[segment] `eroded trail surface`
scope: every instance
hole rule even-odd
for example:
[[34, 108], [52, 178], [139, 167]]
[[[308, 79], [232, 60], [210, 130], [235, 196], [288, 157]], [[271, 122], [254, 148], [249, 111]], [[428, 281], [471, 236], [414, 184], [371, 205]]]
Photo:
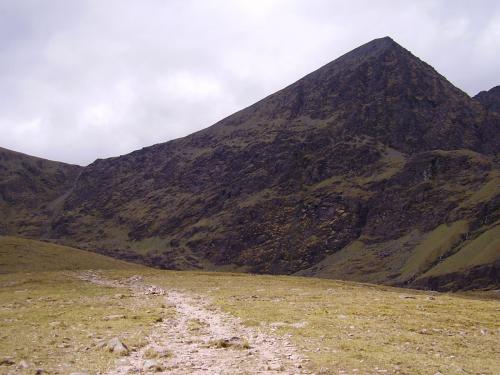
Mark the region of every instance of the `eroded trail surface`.
[[[308, 374], [302, 367], [307, 360], [297, 353], [296, 349], [285, 338], [264, 333], [258, 328], [244, 327], [238, 319], [221, 311], [207, 302], [205, 298], [177, 290], [165, 290], [156, 286], [144, 284], [141, 277], [136, 276], [120, 281], [109, 280], [92, 271], [78, 274], [81, 279], [108, 287], [128, 287], [135, 294], [164, 294], [167, 304], [175, 309], [176, 313], [173, 318], [156, 323], [152, 334], [147, 339], [147, 345], [118, 360], [116, 368], [108, 372], [109, 375], [115, 375], [154, 372], [160, 374], [232, 374]], [[152, 360], [148, 354], [152, 352], [169, 354]]]

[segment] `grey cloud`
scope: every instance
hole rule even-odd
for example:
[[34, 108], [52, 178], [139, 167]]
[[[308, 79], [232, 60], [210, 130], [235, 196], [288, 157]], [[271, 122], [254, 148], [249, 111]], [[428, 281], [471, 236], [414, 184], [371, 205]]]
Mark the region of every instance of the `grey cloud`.
[[95, 159], [123, 154], [138, 148], [185, 135], [205, 127], [279, 89], [355, 47], [377, 37], [388, 35], [429, 63], [459, 87], [471, 95], [499, 84], [500, 4], [496, 1], [363, 1], [293, 0], [215, 1], [187, 0], [158, 1], [109, 0], [67, 1], [5, 0], [0, 2], [0, 113], [1, 146], [47, 158], [82, 164], [90, 163]]

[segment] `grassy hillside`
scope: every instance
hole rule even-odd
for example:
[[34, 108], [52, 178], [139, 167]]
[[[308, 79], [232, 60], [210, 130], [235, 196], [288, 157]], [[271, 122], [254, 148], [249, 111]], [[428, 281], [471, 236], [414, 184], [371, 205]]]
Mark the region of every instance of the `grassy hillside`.
[[486, 264], [491, 264], [500, 259], [500, 225], [496, 225], [486, 231], [473, 240], [466, 242], [460, 250], [437, 265], [424, 274], [422, 277], [437, 276], [461, 271], [473, 266], [478, 266]]
[[[103, 278], [111, 280], [128, 280], [131, 276], [140, 275], [146, 283], [196, 296], [241, 319], [243, 325], [286, 337], [309, 361], [304, 364], [305, 371], [321, 374], [356, 373], [441, 374], [496, 374], [500, 372], [500, 352], [498, 347], [500, 324], [497, 318], [500, 304], [494, 293], [460, 295], [433, 293], [356, 283], [311, 278], [223, 273], [161, 271], [128, 264], [101, 256], [65, 247], [4, 236], [0, 241], [1, 266], [0, 285], [0, 373], [33, 374], [38, 367], [49, 373], [69, 374], [73, 371], [87, 371], [92, 374], [114, 367], [121, 357], [100, 348], [100, 343], [114, 337], [119, 337], [135, 352], [146, 345], [146, 339], [160, 320], [168, 321], [176, 316], [175, 306], [167, 304], [164, 296], [138, 295], [127, 288], [93, 284], [79, 278], [87, 268], [98, 269]], [[18, 368], [23, 359], [29, 367], [25, 369]], [[43, 266], [51, 267], [51, 272], [40, 272]], [[165, 357], [166, 364], [173, 359]], [[196, 322], [189, 322], [196, 329]]]
[[[430, 231], [423, 233], [416, 229], [408, 234], [399, 238], [384, 242], [369, 243], [369, 238], [363, 236], [339, 251], [329, 255], [315, 266], [296, 273], [298, 275], [376, 283], [385, 283], [392, 285], [432, 289], [427, 280], [439, 278], [439, 283], [434, 283], [440, 291], [482, 289], [497, 289], [498, 279], [494, 274], [500, 260], [500, 246], [499, 235], [500, 227], [498, 221], [471, 231], [468, 221], [460, 220], [447, 224], [442, 224]], [[482, 271], [471, 274], [479, 266], [490, 271]], [[477, 281], [473, 284], [467, 282], [467, 276]]]
[[19, 272], [43, 272], [69, 270], [98, 269], [134, 269], [138, 267], [132, 264], [98, 254], [69, 247], [38, 241], [9, 236], [0, 236], [0, 274]]
[[[419, 274], [424, 271], [430, 268], [431, 265], [435, 263], [448, 252], [462, 239], [462, 235], [468, 231], [468, 223], [464, 221], [458, 221], [451, 225], [443, 224], [439, 226], [434, 230], [425, 236], [424, 240], [413, 250], [412, 254], [401, 271], [403, 279], [407, 279]], [[464, 264], [467, 264], [467, 259], [464, 259]]]

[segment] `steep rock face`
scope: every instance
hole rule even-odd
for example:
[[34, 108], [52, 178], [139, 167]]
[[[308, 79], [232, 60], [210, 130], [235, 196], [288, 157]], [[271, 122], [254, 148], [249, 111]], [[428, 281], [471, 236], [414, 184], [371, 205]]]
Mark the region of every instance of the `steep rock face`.
[[0, 149], [0, 233], [4, 233], [36, 237], [42, 237], [50, 230], [48, 226], [52, 217], [59, 214], [60, 207], [64, 201], [65, 195], [71, 188], [82, 168], [78, 166], [55, 162], [22, 154], [2, 148]]
[[486, 148], [489, 149], [490, 153], [498, 153], [500, 141], [500, 137], [498, 129], [500, 128], [500, 86], [497, 86], [488, 91], [482, 91], [473, 98], [478, 102], [481, 103], [486, 113], [483, 115], [482, 122], [482, 135], [481, 140], [483, 144], [487, 145]]
[[[54, 240], [166, 268], [232, 269], [274, 273], [296, 273], [395, 284], [426, 286], [419, 277], [497, 223], [499, 210], [498, 177], [499, 115], [453, 86], [433, 69], [389, 38], [382, 38], [361, 46], [278, 92], [206, 129], [184, 138], [148, 147], [120, 157], [96, 161], [84, 169], [65, 200], [63, 208], [53, 218], [48, 235]], [[423, 244], [432, 243], [435, 236], [449, 239], [436, 248]], [[494, 285], [499, 282], [488, 277], [483, 278], [482, 286]], [[497, 257], [493, 254], [483, 262], [492, 263]], [[434, 276], [432, 286], [440, 285]], [[453, 288], [446, 275], [446, 284]]]
[[500, 113], [500, 86], [496, 86], [488, 91], [482, 91], [473, 98], [480, 102], [488, 111]]

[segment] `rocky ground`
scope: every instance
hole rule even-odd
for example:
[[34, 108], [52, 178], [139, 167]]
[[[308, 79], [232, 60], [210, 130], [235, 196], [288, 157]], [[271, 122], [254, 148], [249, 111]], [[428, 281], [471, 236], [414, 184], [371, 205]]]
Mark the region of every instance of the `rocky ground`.
[[159, 319], [152, 333], [147, 339], [147, 343], [139, 350], [132, 352], [126, 348], [126, 344], [115, 338], [106, 343], [109, 350], [117, 351], [123, 355], [116, 363], [116, 367], [106, 374], [111, 375], [120, 375], [144, 372], [152, 372], [170, 374], [273, 374], [277, 373], [292, 374], [305, 374], [310, 373], [302, 368], [302, 364], [308, 361], [297, 352], [293, 345], [283, 337], [273, 336], [256, 329], [243, 326], [239, 320], [209, 305], [205, 298], [189, 294], [176, 290], [166, 290], [156, 286], [144, 284], [141, 276], [133, 276], [124, 280], [114, 281], [103, 278], [96, 272], [89, 271], [76, 274], [79, 278], [106, 287], [129, 288], [135, 295], [165, 295], [165, 303], [175, 308], [177, 313], [174, 317], [164, 321]]

